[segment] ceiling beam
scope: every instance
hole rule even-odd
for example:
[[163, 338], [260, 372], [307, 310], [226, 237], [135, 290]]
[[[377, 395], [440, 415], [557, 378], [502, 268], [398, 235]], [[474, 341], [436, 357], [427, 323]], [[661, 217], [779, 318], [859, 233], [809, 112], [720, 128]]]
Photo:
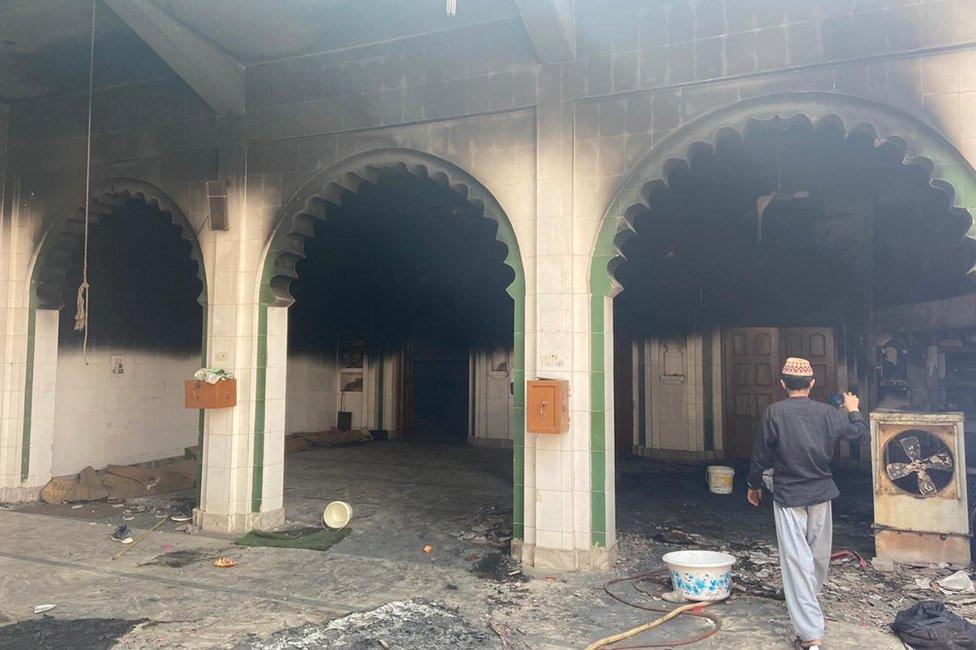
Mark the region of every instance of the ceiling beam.
[[219, 115], [243, 113], [245, 105], [244, 68], [214, 45], [196, 34], [147, 0], [105, 0], [106, 4], [140, 37]]
[[521, 16], [540, 62], [545, 64], [575, 59], [575, 41], [572, 0], [516, 0]]

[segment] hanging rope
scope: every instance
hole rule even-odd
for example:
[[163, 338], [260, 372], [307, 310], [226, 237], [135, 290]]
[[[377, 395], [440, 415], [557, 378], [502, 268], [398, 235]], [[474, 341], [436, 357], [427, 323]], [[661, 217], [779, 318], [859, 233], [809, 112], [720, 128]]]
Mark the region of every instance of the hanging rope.
[[85, 187], [83, 257], [82, 280], [78, 289], [74, 330], [83, 333], [83, 344], [82, 348], [84, 361], [88, 366], [87, 352], [89, 333], [89, 287], [88, 270], [90, 209], [92, 128], [95, 38], [97, 0], [92, 0], [90, 43], [89, 74], [87, 125], [86, 144]]

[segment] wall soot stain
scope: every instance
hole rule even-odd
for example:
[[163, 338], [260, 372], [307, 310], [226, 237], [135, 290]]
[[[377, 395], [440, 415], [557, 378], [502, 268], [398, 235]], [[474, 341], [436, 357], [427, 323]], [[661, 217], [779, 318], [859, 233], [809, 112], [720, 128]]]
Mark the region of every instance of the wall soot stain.
[[[186, 353], [201, 350], [203, 309], [198, 301], [202, 288], [195, 263], [190, 256], [190, 246], [167, 215], [141, 201], [129, 200], [110, 215], [91, 225], [89, 256], [89, 345], [93, 347], [113, 347]], [[82, 279], [82, 255], [78, 252], [66, 277], [64, 297], [65, 307], [60, 311], [59, 345], [63, 347], [79, 347], [83, 336], [74, 330], [76, 291]]]
[[[620, 318], [638, 333], [681, 331], [704, 325], [794, 325], [832, 323], [865, 317], [868, 309], [950, 297], [972, 290], [966, 274], [976, 261], [976, 242], [963, 237], [973, 221], [965, 211], [952, 209], [947, 192], [933, 186], [922, 168], [904, 164], [904, 150], [890, 143], [876, 147], [873, 135], [854, 131], [840, 138], [806, 125], [772, 121], [752, 124], [741, 141], [720, 143], [714, 151], [702, 149], [692, 155], [687, 166], [676, 166], [667, 177], [667, 186], [656, 190], [633, 223], [637, 234], [623, 244], [624, 261], [615, 274], [625, 290], [614, 301]], [[761, 211], [756, 201], [773, 193], [774, 197]]]
[[381, 345], [390, 351], [408, 341], [432, 343], [443, 349], [489, 349], [512, 344], [513, 302], [505, 289], [514, 276], [504, 262], [507, 252], [504, 245], [494, 239], [496, 225], [451, 190], [416, 178], [395, 178], [347, 197], [340, 208], [332, 208], [327, 219], [316, 224], [315, 237], [306, 243], [306, 257], [298, 263], [299, 276], [291, 288], [296, 300], [289, 315], [289, 345], [292, 352], [319, 352], [333, 349], [339, 331], [352, 331], [366, 338], [370, 347]]

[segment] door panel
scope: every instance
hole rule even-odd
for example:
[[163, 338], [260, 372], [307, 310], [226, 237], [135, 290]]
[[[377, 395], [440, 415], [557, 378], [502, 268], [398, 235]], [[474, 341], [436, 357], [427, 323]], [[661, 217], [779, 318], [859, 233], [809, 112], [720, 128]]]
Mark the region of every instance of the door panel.
[[414, 431], [415, 425], [414, 410], [415, 404], [414, 357], [413, 342], [408, 342], [398, 356], [397, 373], [397, 417], [395, 431], [397, 437], [410, 436]]
[[772, 379], [771, 350], [778, 349], [776, 328], [754, 328], [731, 328], [723, 331], [723, 365], [725, 392], [725, 435], [724, 448], [727, 457], [742, 458], [751, 456], [754, 437], [763, 409], [775, 398], [775, 389]]
[[836, 392], [836, 357], [834, 335], [832, 328], [814, 327], [793, 328], [745, 327], [723, 329], [723, 355], [725, 443], [725, 455], [731, 458], [745, 458], [751, 456], [755, 433], [763, 412], [768, 405], [786, 397], [779, 384], [780, 368], [787, 357], [803, 357], [811, 361], [817, 381], [812, 397], [824, 402], [830, 393]]
[[813, 367], [816, 384], [810, 397], [825, 402], [829, 394], [837, 392], [836, 359], [834, 332], [832, 328], [814, 327], [804, 327], [802, 328], [780, 328], [780, 339], [786, 342], [785, 349], [781, 351], [780, 368], [786, 357], [794, 356], [808, 359]]

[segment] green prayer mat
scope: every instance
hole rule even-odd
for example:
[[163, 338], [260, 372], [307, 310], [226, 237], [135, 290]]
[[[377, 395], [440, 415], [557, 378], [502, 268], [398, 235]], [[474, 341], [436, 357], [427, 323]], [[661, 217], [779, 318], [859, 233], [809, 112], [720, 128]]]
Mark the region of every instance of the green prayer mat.
[[283, 531], [271, 532], [252, 531], [236, 541], [239, 546], [285, 548], [325, 551], [349, 535], [351, 531], [347, 528], [336, 530], [310, 527]]

